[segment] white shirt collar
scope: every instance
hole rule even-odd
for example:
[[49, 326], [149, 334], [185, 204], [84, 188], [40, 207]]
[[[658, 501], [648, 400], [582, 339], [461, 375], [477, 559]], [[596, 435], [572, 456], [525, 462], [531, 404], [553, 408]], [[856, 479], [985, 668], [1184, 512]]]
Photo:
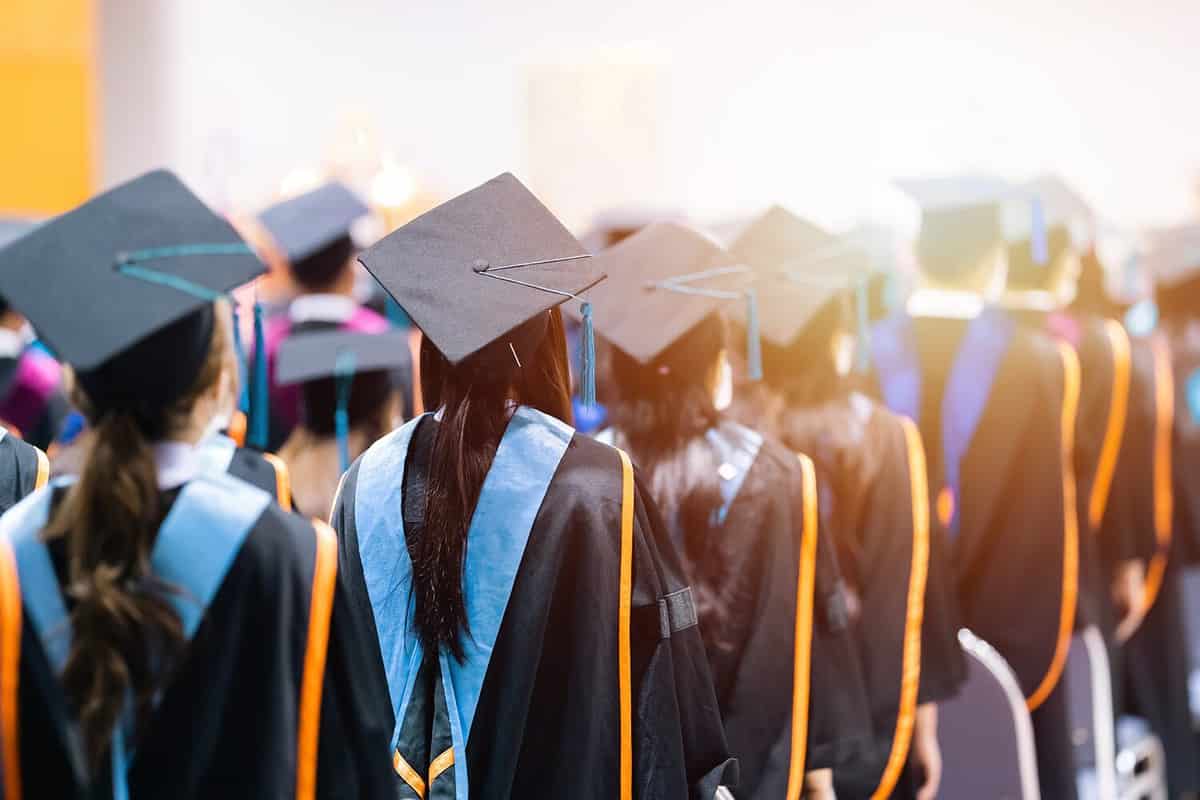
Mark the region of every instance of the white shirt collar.
[[335, 294], [308, 294], [296, 297], [289, 306], [289, 317], [293, 323], [301, 323], [313, 321], [344, 323], [351, 319], [360, 306], [352, 297]]
[[158, 488], [162, 491], [176, 488], [185, 484], [194, 478], [200, 471], [200, 462], [197, 456], [195, 447], [191, 444], [175, 441], [165, 441], [154, 444], [152, 448], [156, 464]]

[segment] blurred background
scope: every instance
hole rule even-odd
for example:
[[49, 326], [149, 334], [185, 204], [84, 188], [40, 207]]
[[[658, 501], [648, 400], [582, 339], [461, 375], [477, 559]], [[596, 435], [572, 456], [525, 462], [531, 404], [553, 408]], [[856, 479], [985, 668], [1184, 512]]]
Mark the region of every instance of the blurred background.
[[889, 185], [892, 176], [982, 170], [1015, 180], [1054, 170], [1080, 189], [1104, 217], [1122, 226], [1164, 225], [1200, 214], [1200, 13], [1194, 0], [940, 0], [808, 2], [669, 0], [587, 3], [540, 0], [407, 2], [394, 0], [0, 0], [0, 217], [40, 217], [67, 209], [90, 194], [155, 166], [170, 166], [217, 208], [235, 217], [337, 176], [367, 195], [388, 227], [503, 170], [516, 172], [581, 233], [599, 220], [664, 212], [710, 223], [745, 217], [776, 201], [836, 230], [864, 220], [892, 223], [905, 213]]

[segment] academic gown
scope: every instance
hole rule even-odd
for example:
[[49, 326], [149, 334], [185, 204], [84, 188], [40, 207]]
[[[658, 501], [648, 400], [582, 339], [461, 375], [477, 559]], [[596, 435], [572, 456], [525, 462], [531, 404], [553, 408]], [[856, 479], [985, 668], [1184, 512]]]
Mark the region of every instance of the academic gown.
[[70, 409], [70, 405], [62, 389], [61, 368], [57, 361], [36, 347], [26, 347], [18, 356], [0, 357], [0, 420], [15, 427], [26, 441], [45, 450], [55, 440]]
[[10, 434], [0, 428], [0, 515], [36, 489], [40, 488], [49, 480], [49, 464], [46, 454], [36, 447]]
[[[350, 298], [336, 297], [330, 308], [327, 314], [318, 305], [317, 312], [295, 321], [289, 312], [270, 319], [264, 332], [267, 360], [270, 410], [268, 449], [273, 452], [280, 449], [301, 418], [302, 397], [300, 384], [281, 385], [276, 382], [276, 367], [280, 345], [290, 336], [319, 331], [342, 330], [363, 333], [383, 333], [391, 327], [387, 319], [367, 307], [355, 306], [350, 314], [345, 314], [340, 306], [353, 302]], [[307, 299], [312, 300], [312, 296], [303, 296], [295, 302]]]
[[1197, 497], [1196, 482], [1197, 424], [1188, 383], [1200, 362], [1197, 332], [1191, 325], [1168, 325], [1164, 332], [1133, 340], [1134, 372], [1143, 379], [1136, 382], [1130, 410], [1142, 421], [1136, 443], [1137, 471], [1119, 486], [1139, 501], [1143, 532], [1143, 551], [1147, 556], [1147, 593], [1152, 604], [1142, 624], [1124, 647], [1123, 710], [1146, 719], [1165, 747], [1169, 796], [1200, 790], [1200, 765], [1197, 758], [1198, 744], [1191, 720], [1188, 687], [1189, 661], [1181, 577], [1197, 539], [1196, 519]]
[[1076, 793], [1065, 693], [1054, 691], [1061, 676], [1075, 620], [1078, 561], [1078, 539], [1072, 450], [1079, 377], [1078, 360], [1069, 347], [1018, 325], [1005, 313], [990, 308], [971, 321], [894, 315], [874, 327], [872, 350], [880, 392], [889, 408], [917, 420], [923, 437], [936, 523], [945, 530], [963, 624], [995, 647], [1011, 665], [1033, 711], [1042, 796], [1070, 800]]
[[[392, 699], [383, 709], [395, 722], [392, 740], [399, 798], [493, 798], [622, 798], [622, 754], [628, 746], [633, 797], [710, 799], [718, 786], [736, 784], [736, 764], [729, 755], [690, 594], [673, 554], [662, 548], [652, 504], [619, 451], [575, 434], [571, 427], [527, 407], [516, 410], [496, 453], [471, 521], [464, 567], [464, 590], [469, 632], [462, 635], [463, 661], [445, 651], [426, 655], [408, 622], [414, 607], [406, 540], [420, 535], [430, 448], [437, 423], [430, 414], [416, 419], [374, 444], [347, 472], [332, 513], [357, 619], [377, 633], [371, 646], [377, 675], [387, 679]], [[622, 635], [622, 565], [630, 571], [628, 637]], [[622, 697], [628, 698], [630, 715], [622, 714]]]
[[[200, 475], [179, 489], [161, 493], [162, 500], [176, 518], [189, 520], [175, 531], [191, 545], [175, 552], [173, 565], [198, 575], [215, 552], [230, 553], [216, 544], [239, 529], [245, 533], [207, 606], [183, 600], [172, 601], [197, 627], [143, 730], [127, 734], [128, 792], [131, 797], [214, 798], [394, 798], [387, 751], [387, 691], [374, 669], [365, 668], [366, 632], [357, 626], [336, 563], [336, 546], [327, 527], [322, 545], [312, 524], [282, 511], [264, 493], [228, 477]], [[59, 479], [3, 516], [0, 527], [8, 543], [16, 546], [24, 609], [20, 635], [19, 746], [24, 798], [113, 797], [112, 759], [90, 778], [79, 767], [81, 758], [64, 735], [71, 712], [51, 664], [64, 640], [39, 634], [27, 584], [39, 570], [25, 567], [21, 539], [35, 539], [50, 506], [61, 501], [65, 493]], [[66, 569], [64, 543], [50, 542], [41, 576], [61, 585]], [[160, 540], [173, 522], [169, 515], [160, 530]], [[187, 533], [194, 524], [201, 539]], [[175, 513], [191, 504], [192, 513]], [[197, 502], [207, 510], [195, 515]]]
[[[708, 652], [730, 749], [742, 765], [737, 797], [774, 798], [787, 796], [792, 746], [799, 721], [790, 705], [797, 697], [796, 670], [808, 670], [807, 732], [802, 772], [824, 769], [841, 770], [861, 760], [871, 748], [871, 731], [866, 692], [852, 632], [835, 541], [821, 513], [822, 504], [814, 467], [807, 456], [799, 457], [777, 441], [726, 419], [706, 436], [722, 464], [719, 470], [722, 503], [705, 544], [716, 551], [703, 555], [706, 563], [724, 563], [720, 595], [726, 603], [725, 631], [710, 634]], [[810, 611], [796, 603], [807, 559], [812, 558], [813, 586], [804, 592]], [[665, 528], [682, 549], [686, 533], [669, 524]], [[812, 557], [805, 552], [805, 539], [815, 533], [817, 541]], [[804, 634], [797, 635], [797, 617], [811, 619]], [[812, 643], [806, 666], [801, 650], [806, 637]], [[813, 529], [806, 528], [806, 512], [814, 515]]]
[[1130, 408], [1130, 396], [1144, 390], [1144, 376], [1133, 368], [1130, 339], [1118, 322], [1093, 315], [1031, 312], [1010, 312], [1019, 323], [1034, 331], [1042, 331], [1073, 347], [1080, 365], [1080, 393], [1075, 429], [1074, 466], [1076, 481], [1076, 514], [1079, 533], [1079, 590], [1077, 606], [1076, 630], [1095, 624], [1111, 647], [1118, 611], [1113, 607], [1110, 587], [1117, 563], [1144, 555], [1146, 525], [1142, 525], [1135, 495], [1130, 491], [1112, 492], [1121, 459], [1137, 462], [1137, 443], [1124, 440], [1132, 411], [1134, 429], [1145, 422], [1139, 403]]
[[201, 441], [197, 448], [205, 465], [217, 472], [225, 472], [271, 494], [284, 511], [292, 511], [292, 501], [290, 475], [286, 463], [277, 455], [237, 445], [234, 440], [223, 434], [214, 434]]
[[882, 786], [885, 796], [904, 797], [923, 780], [906, 769], [916, 705], [952, 698], [965, 675], [965, 661], [957, 641], [958, 611], [951, 599], [944, 540], [931, 541], [923, 445], [915, 426], [859, 393], [851, 393], [817, 406], [784, 410], [779, 431], [790, 449], [812, 455], [827, 493], [822, 498], [823, 515], [836, 535], [842, 569], [859, 602], [854, 628], [865, 676], [875, 743], [868, 759], [836, 774], [839, 796], [866, 797]]

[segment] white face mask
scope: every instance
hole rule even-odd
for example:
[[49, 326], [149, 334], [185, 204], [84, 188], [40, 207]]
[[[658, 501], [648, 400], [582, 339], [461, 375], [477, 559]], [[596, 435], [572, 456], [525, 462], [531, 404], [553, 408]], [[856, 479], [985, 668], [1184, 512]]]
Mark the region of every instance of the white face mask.
[[721, 411], [728, 409], [732, 402], [733, 396], [733, 371], [726, 355], [723, 351], [719, 360], [716, 386], [714, 390], [713, 401], [716, 410]]

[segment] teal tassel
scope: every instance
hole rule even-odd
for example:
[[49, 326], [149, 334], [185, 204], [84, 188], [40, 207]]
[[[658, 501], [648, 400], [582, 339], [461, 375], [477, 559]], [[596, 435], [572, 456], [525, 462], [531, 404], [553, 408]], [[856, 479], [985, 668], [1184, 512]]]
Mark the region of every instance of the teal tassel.
[[350, 468], [349, 442], [349, 421], [348, 410], [355, 369], [354, 354], [349, 352], [339, 353], [335, 366], [335, 390], [336, 396], [335, 419], [335, 433], [337, 441], [340, 469], [343, 474]]
[[406, 329], [411, 327], [411, 320], [407, 314], [395, 299], [388, 295], [385, 302], [386, 317], [393, 326], [402, 329]]
[[1047, 236], [1044, 212], [1040, 199], [1034, 197], [1032, 204], [1031, 234], [1030, 239], [1031, 256], [1034, 263], [1040, 266], [1048, 265], [1049, 259]]
[[269, 396], [268, 369], [262, 305], [257, 300], [253, 306], [254, 322], [255, 351], [253, 369], [252, 390], [250, 400], [250, 415], [247, 439], [248, 446], [264, 451], [268, 445], [269, 431]]
[[592, 310], [592, 305], [584, 301], [581, 308], [583, 323], [581, 347], [581, 399], [584, 405], [591, 409], [596, 403], [596, 372], [595, 337]]
[[250, 408], [250, 390], [246, 356], [241, 332], [240, 321], [239, 304], [236, 299], [231, 298], [230, 303], [232, 314], [233, 340], [237, 360], [239, 393], [238, 409], [244, 414], [249, 414]]
[[856, 369], [861, 375], [869, 372], [871, 364], [870, 353], [870, 344], [868, 283], [867, 279], [863, 278], [857, 282], [855, 291], [856, 297], [856, 335], [857, 339], [855, 353], [856, 359]]
[[749, 381], [758, 381], [762, 379], [763, 375], [760, 334], [760, 324], [756, 292], [753, 288], [746, 292], [747, 312], [747, 369]]

